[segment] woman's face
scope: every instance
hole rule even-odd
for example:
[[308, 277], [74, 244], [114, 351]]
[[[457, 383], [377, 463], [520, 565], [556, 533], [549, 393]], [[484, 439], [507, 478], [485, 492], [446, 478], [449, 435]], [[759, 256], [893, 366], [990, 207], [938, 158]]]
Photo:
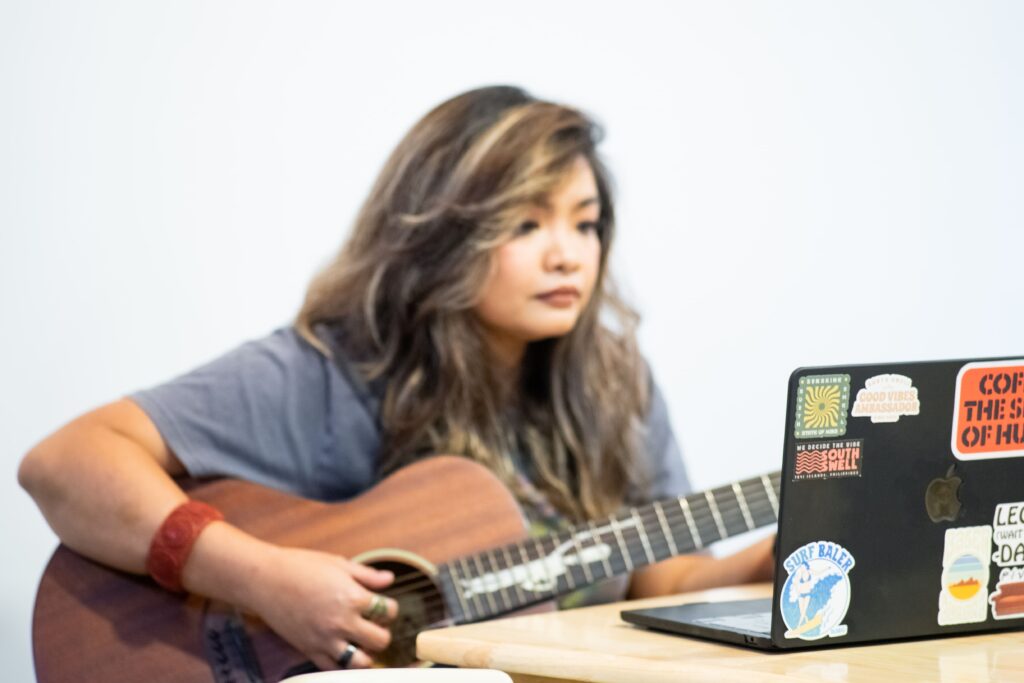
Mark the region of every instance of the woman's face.
[[594, 175], [586, 159], [580, 156], [542, 204], [525, 207], [512, 238], [493, 252], [490, 271], [475, 311], [485, 328], [489, 342], [502, 360], [512, 364], [518, 363], [528, 342], [567, 334], [573, 327], [590, 298], [598, 275], [601, 247], [598, 231], [600, 204]]

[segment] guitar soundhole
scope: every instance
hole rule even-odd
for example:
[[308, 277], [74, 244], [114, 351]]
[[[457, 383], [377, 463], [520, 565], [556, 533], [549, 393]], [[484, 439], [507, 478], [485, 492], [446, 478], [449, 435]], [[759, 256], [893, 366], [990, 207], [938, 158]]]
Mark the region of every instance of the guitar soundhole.
[[423, 629], [444, 620], [447, 616], [442, 596], [432, 578], [418, 568], [396, 561], [378, 561], [367, 563], [375, 567], [392, 571], [395, 575], [395, 582], [382, 593], [398, 601], [399, 608], [397, 620], [391, 625], [392, 638], [390, 646], [375, 658], [379, 663], [391, 667], [403, 667], [416, 664], [415, 642], [416, 636]]

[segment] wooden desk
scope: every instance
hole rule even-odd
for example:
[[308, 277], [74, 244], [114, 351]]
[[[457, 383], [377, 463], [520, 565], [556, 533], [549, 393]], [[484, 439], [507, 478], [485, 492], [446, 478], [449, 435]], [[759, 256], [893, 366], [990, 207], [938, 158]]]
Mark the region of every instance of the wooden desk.
[[416, 644], [421, 659], [460, 666], [494, 668], [508, 672], [517, 683], [563, 683], [568, 680], [611, 683], [672, 682], [754, 683], [760, 681], [818, 681], [861, 683], [881, 681], [934, 681], [938, 683], [1004, 683], [1024, 681], [1024, 632], [911, 641], [900, 643], [772, 654], [649, 631], [623, 623], [618, 616], [623, 607], [651, 606], [689, 601], [742, 599], [770, 595], [770, 585], [762, 584], [559, 612], [530, 615], [421, 633]]

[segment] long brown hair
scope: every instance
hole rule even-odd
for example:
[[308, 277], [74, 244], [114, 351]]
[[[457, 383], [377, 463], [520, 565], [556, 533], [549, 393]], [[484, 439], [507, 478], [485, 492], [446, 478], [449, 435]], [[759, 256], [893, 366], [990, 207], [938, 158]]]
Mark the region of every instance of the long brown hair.
[[[631, 484], [642, 484], [641, 425], [649, 399], [648, 377], [635, 343], [636, 313], [619, 298], [606, 268], [615, 229], [614, 210], [608, 173], [595, 152], [602, 132], [590, 118], [573, 108], [538, 100], [516, 87], [498, 86], [472, 90], [441, 103], [413, 126], [388, 159], [357, 218], [352, 233], [335, 259], [313, 279], [295, 325], [302, 335], [325, 354], [330, 352], [312, 330], [319, 323], [333, 326], [366, 381], [381, 383], [382, 468], [385, 473], [429, 453], [458, 453], [486, 465], [515, 490], [518, 472], [524, 469], [556, 508], [575, 520], [609, 513], [622, 504]], [[580, 155], [590, 162], [600, 199], [601, 264], [594, 292], [573, 330], [564, 336], [529, 343], [522, 363], [519, 391], [508, 397], [473, 310], [489, 270], [493, 250], [511, 237], [515, 218], [525, 205], [549, 194]]]

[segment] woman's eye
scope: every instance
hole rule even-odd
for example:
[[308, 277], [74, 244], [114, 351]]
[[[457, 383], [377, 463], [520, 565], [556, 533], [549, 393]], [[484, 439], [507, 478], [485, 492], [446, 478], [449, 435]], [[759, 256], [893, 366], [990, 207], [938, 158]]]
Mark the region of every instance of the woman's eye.
[[600, 227], [599, 222], [595, 221], [586, 221], [578, 224], [578, 229], [582, 232], [599, 232]]
[[538, 228], [539, 226], [538, 222], [534, 221], [523, 221], [518, 227], [515, 234], [521, 235], [526, 234]]

